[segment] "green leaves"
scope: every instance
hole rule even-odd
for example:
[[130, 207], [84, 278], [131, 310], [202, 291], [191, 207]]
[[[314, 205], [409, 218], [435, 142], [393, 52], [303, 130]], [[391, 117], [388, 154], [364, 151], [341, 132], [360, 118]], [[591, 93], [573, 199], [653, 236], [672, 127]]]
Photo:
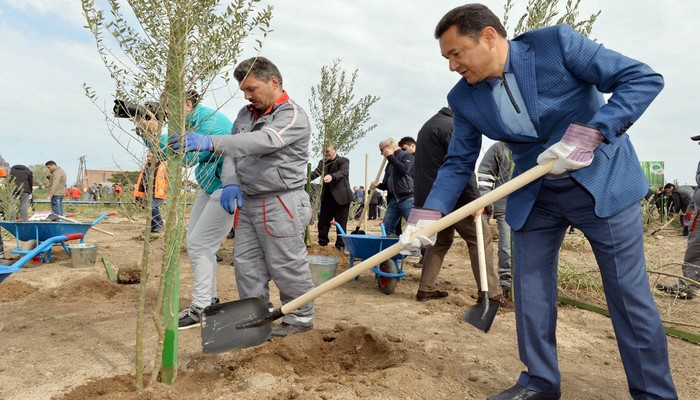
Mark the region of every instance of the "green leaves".
[[319, 83], [311, 88], [311, 97], [309, 101], [310, 111], [319, 132], [312, 137], [312, 153], [321, 154], [325, 145], [331, 143], [335, 145], [338, 152], [345, 155], [369, 132], [374, 129], [376, 125], [365, 126], [370, 118], [369, 108], [378, 101], [379, 97], [367, 95], [355, 101], [355, 82], [358, 76], [357, 68], [350, 76], [340, 67], [341, 59], [334, 59], [331, 66], [322, 66], [321, 71], [321, 79]]
[[[578, 32], [588, 37], [592, 31], [592, 27], [597, 18], [601, 13], [601, 11], [591, 15], [588, 19], [577, 21], [579, 13], [578, 9], [581, 0], [567, 0], [564, 14], [560, 16], [559, 5], [559, 0], [528, 0], [525, 13], [520, 17], [514, 31], [514, 37], [527, 31], [563, 23], [571, 25]], [[508, 28], [507, 24], [509, 15], [512, 11], [514, 0], [507, 0], [504, 6], [504, 13], [503, 23], [507, 30]]]

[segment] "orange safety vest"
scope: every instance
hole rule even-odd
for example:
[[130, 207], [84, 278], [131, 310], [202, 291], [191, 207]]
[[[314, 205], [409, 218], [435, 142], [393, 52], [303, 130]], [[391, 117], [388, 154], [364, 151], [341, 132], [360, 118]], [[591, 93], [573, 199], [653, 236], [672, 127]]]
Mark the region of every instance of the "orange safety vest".
[[[155, 192], [154, 197], [158, 199], [166, 199], [167, 181], [167, 168], [165, 162], [161, 162], [157, 167], [156, 173], [155, 184]], [[146, 192], [139, 190], [143, 178], [144, 170], [142, 170], [137, 181], [134, 192], [134, 197], [146, 197]]]

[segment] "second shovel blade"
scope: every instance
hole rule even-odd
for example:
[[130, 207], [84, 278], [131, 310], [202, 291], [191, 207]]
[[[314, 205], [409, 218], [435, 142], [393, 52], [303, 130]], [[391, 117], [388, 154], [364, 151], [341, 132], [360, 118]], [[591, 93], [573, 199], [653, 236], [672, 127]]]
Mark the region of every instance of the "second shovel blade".
[[464, 321], [472, 325], [486, 333], [488, 333], [495, 318], [495, 316], [500, 306], [500, 302], [489, 300], [488, 303], [488, 310], [484, 313], [486, 305], [484, 301], [468, 308], [464, 315], [463, 320]]

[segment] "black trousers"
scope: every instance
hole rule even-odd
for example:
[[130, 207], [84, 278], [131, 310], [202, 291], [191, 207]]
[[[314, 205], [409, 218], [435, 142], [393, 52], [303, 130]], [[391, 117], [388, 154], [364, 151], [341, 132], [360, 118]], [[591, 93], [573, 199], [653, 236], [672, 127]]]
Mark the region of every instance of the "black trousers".
[[[318, 225], [318, 241], [319, 245], [326, 245], [329, 243], [329, 239], [328, 235], [331, 221], [335, 220], [336, 224], [339, 224], [343, 231], [347, 232], [347, 223], [350, 205], [349, 203], [344, 205], [338, 205], [330, 192], [323, 194], [321, 204]], [[343, 239], [338, 236], [335, 245], [337, 247], [344, 247]]]
[[378, 209], [378, 205], [376, 204], [370, 203], [369, 208], [370, 206], [368, 213], [368, 219], [373, 220], [377, 218], [378, 216], [378, 212], [377, 214]]

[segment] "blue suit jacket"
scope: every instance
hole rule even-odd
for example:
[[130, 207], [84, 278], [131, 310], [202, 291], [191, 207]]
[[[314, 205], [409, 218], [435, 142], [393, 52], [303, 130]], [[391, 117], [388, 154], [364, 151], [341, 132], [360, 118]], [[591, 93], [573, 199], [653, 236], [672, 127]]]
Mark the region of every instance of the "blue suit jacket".
[[[646, 65], [611, 50], [582, 36], [567, 25], [558, 25], [525, 33], [510, 41], [510, 62], [528, 112], [538, 137], [534, 137], [510, 134], [504, 126], [487, 81], [471, 85], [462, 78], [448, 94], [448, 102], [454, 113], [454, 131], [446, 157], [424, 207], [436, 209], [446, 214], [452, 211], [456, 200], [473, 173], [484, 135], [494, 140], [507, 142], [512, 151], [515, 176], [535, 166], [538, 155], [561, 139], [569, 124], [575, 122], [598, 128], [604, 136], [604, 141], [595, 151], [592, 165], [569, 173], [572, 177], [590, 192], [595, 199], [595, 213], [602, 218], [612, 216], [639, 201], [648, 191], [649, 185], [626, 131], [637, 120], [663, 87], [663, 78]], [[509, 195], [505, 219], [516, 231], [523, 226], [537, 197], [541, 183], [541, 179]], [[602, 93], [613, 93], [606, 104]]]

